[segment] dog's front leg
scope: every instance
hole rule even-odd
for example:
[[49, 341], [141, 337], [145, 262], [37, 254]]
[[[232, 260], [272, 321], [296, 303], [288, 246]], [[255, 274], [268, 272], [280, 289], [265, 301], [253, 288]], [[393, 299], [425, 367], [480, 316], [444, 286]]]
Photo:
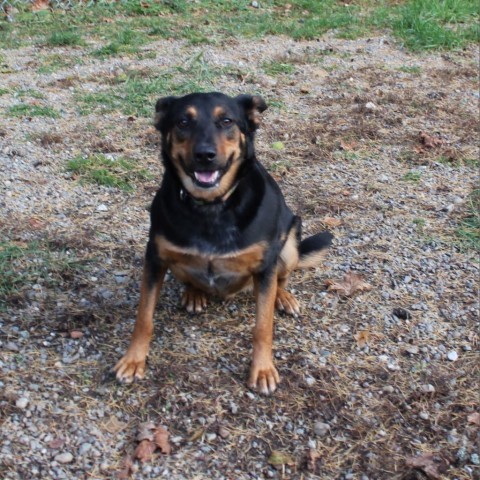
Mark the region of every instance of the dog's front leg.
[[257, 275], [254, 275], [254, 287], [256, 299], [256, 322], [253, 332], [253, 351], [252, 362], [248, 384], [250, 388], [254, 389], [265, 395], [271, 394], [275, 391], [280, 380], [279, 374], [274, 366], [272, 356], [273, 328], [274, 310], [277, 288], [277, 272], [275, 266]]
[[142, 379], [145, 373], [146, 357], [148, 353], [150, 343], [153, 332], [153, 315], [167, 269], [165, 265], [152, 255], [151, 245], [147, 246], [147, 253], [142, 278], [139, 307], [134, 329], [129, 347], [126, 353], [115, 366], [113, 370], [116, 371], [116, 376], [119, 381], [126, 383], [131, 383], [135, 379]]

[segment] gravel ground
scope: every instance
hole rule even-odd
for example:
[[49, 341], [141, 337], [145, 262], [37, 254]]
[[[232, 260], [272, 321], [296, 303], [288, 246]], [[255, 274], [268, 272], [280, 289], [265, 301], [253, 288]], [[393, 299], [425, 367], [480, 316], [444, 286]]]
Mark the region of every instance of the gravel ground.
[[[317, 42], [298, 42], [272, 36], [261, 41], [239, 40], [227, 46], [190, 46], [179, 41], [159, 41], [143, 47], [153, 58], [136, 59], [134, 55], [101, 60], [90, 57], [86, 48], [54, 48], [30, 47], [1, 51], [6, 67], [0, 77], [7, 93], [1, 95], [0, 156], [1, 239], [25, 252], [29, 245], [38, 245], [33, 254], [19, 256], [12, 268], [25, 278], [0, 314], [0, 477], [4, 479], [103, 479], [119, 477], [138, 443], [137, 435], [145, 421], [164, 426], [170, 432], [171, 454], [155, 453], [152, 461], [132, 463], [131, 478], [220, 479], [421, 479], [428, 466], [413, 468], [411, 458], [434, 454], [428, 478], [479, 479], [479, 399], [480, 383], [478, 297], [478, 257], [458, 241], [454, 231], [468, 214], [469, 196], [475, 187], [478, 160], [478, 52], [474, 48], [456, 52], [412, 55], [386, 37], [348, 41], [326, 36]], [[245, 388], [255, 307], [251, 298], [245, 294], [228, 303], [213, 302], [204, 314], [192, 317], [179, 309], [180, 286], [168, 276], [156, 316], [156, 328], [146, 380], [130, 386], [118, 385], [108, 372], [126, 349], [135, 318], [142, 259], [148, 228], [148, 208], [161, 176], [157, 138], [148, 119], [117, 112], [78, 114], [78, 94], [108, 90], [119, 76], [134, 70], [149, 77], [180, 64], [187, 65], [200, 54], [206, 67], [231, 69], [209, 81], [212, 89], [230, 93], [261, 93], [271, 104], [258, 135], [258, 156], [279, 183], [291, 207], [302, 216], [306, 234], [330, 228], [337, 237], [322, 269], [297, 273], [290, 286], [303, 305], [298, 318], [276, 315], [275, 358], [284, 383], [272, 398], [263, 398]], [[136, 183], [131, 192], [81, 182], [65, 168], [71, 158], [100, 152], [113, 160], [126, 155], [152, 176]], [[361, 274], [372, 289], [346, 297], [327, 289], [327, 280], [339, 281], [350, 271]], [[21, 103], [55, 107], [59, 118], [10, 116], [7, 109]], [[72, 65], [48, 74], [37, 72], [46, 53], [73, 59]], [[264, 65], [272, 60], [293, 65], [293, 71], [269, 76]], [[35, 89], [43, 98], [29, 97]], [[34, 273], [44, 267], [49, 275]]]

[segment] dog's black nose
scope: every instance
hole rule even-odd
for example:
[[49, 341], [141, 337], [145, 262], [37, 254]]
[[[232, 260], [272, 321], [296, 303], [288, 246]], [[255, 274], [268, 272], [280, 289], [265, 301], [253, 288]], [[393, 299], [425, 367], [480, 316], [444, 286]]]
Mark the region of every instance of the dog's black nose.
[[211, 163], [216, 157], [216, 151], [213, 147], [204, 145], [199, 145], [194, 151], [195, 159], [200, 162], [207, 163]]

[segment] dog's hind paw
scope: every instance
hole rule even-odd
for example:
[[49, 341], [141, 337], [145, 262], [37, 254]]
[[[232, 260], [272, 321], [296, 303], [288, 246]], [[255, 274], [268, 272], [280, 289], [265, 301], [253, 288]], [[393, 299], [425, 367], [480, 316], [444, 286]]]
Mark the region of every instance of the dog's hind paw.
[[185, 291], [183, 294], [181, 303], [184, 308], [190, 313], [199, 313], [206, 308], [207, 304], [207, 298], [205, 293], [199, 290], [189, 286], [187, 286]]
[[298, 302], [294, 296], [290, 293], [282, 288], [278, 288], [277, 290], [275, 304], [276, 310], [283, 311], [288, 314], [292, 315], [296, 315], [300, 313], [300, 306]]

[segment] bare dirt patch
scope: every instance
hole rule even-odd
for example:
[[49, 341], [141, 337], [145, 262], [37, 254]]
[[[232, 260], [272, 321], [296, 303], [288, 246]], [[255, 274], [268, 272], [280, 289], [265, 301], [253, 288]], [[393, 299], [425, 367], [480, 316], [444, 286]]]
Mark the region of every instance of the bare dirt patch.
[[[348, 41], [327, 36], [317, 42], [298, 42], [274, 36], [258, 41], [237, 40], [227, 47], [195, 46], [167, 39], [143, 47], [156, 56], [139, 60], [129, 55], [108, 59], [93, 58], [83, 47], [49, 49], [72, 62], [53, 73], [38, 73], [40, 46], [3, 51], [2, 108], [0, 167], [2, 253], [15, 244], [25, 254], [25, 244], [53, 253], [55, 259], [39, 268], [37, 255], [21, 255], [11, 262], [19, 281], [0, 314], [0, 477], [7, 479], [36, 478], [115, 478], [138, 446], [139, 424], [147, 422], [168, 427], [172, 453], [153, 452], [153, 460], [128, 465], [134, 478], [271, 478], [406, 479], [423, 478], [427, 468], [439, 470], [439, 478], [478, 479], [478, 424], [468, 420], [479, 411], [478, 262], [474, 251], [462, 247], [455, 235], [476, 181], [478, 154], [478, 100], [477, 53], [474, 48], [446, 54], [408, 54], [387, 37]], [[279, 183], [291, 207], [302, 216], [307, 234], [331, 227], [337, 239], [322, 269], [298, 274], [290, 286], [302, 302], [302, 313], [297, 319], [276, 315], [275, 358], [284, 383], [272, 398], [262, 398], [245, 387], [255, 306], [247, 294], [225, 304], [214, 301], [202, 315], [190, 316], [179, 308], [181, 286], [168, 277], [156, 315], [156, 330], [146, 380], [130, 386], [117, 385], [108, 372], [127, 347], [138, 299], [141, 264], [148, 226], [148, 207], [161, 176], [158, 140], [148, 118], [124, 113], [120, 106], [103, 111], [101, 103], [82, 115], [78, 96], [102, 92], [121, 87], [132, 70], [148, 81], [173, 66], [187, 64], [202, 54], [203, 67], [218, 72], [205, 77], [204, 87], [231, 93], [261, 93], [271, 105], [258, 136], [258, 156]], [[76, 156], [98, 154], [131, 158], [152, 175], [129, 192], [77, 181], [66, 169], [67, 162]], [[359, 273], [373, 288], [348, 298], [327, 290], [328, 281], [339, 282], [350, 270]], [[19, 103], [55, 108], [59, 117], [10, 116], [8, 110]], [[275, 74], [265, 73], [265, 64], [276, 60], [294, 67]], [[420, 131], [440, 140], [429, 147], [419, 137]], [[172, 81], [182, 82], [186, 73], [178, 72]], [[153, 92], [152, 100], [169, 92]], [[33, 272], [25, 283], [24, 272]]]

